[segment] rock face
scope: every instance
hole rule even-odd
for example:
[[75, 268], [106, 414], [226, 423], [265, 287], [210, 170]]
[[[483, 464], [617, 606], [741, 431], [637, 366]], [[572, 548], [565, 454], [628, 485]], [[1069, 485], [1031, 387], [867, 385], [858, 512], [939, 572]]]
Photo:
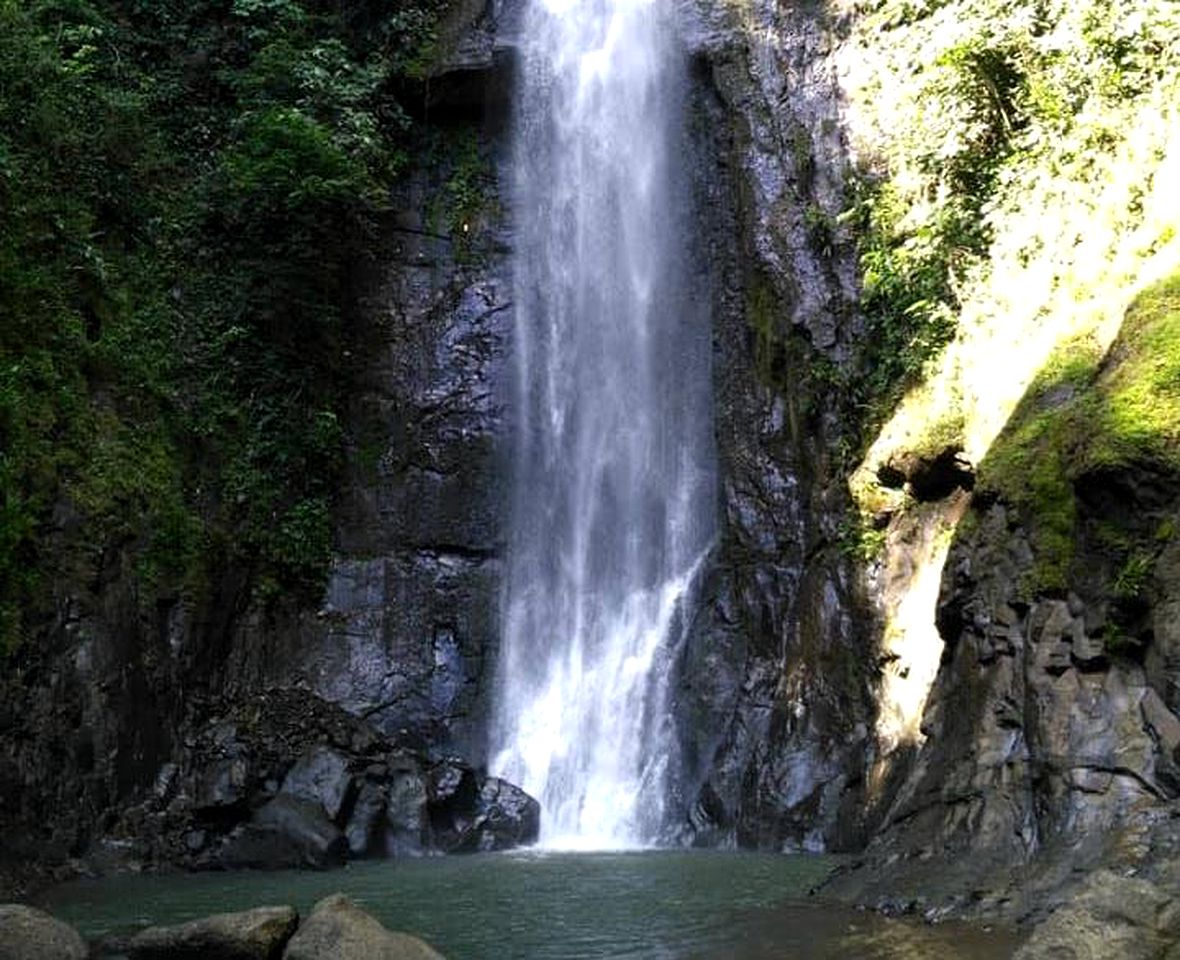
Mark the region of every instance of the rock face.
[[406, 934], [390, 932], [346, 897], [338, 894], [320, 901], [292, 939], [283, 955], [284, 960], [442, 960], [442, 956], [420, 940]]
[[238, 913], [221, 914], [170, 927], [152, 927], [138, 933], [127, 942], [125, 950], [132, 960], [278, 960], [298, 924], [298, 914], [291, 907], [263, 907]]
[[[483, 763], [483, 722], [497, 642], [502, 512], [499, 468], [506, 457], [507, 344], [511, 327], [511, 285], [506, 256], [509, 241], [500, 194], [503, 144], [494, 103], [486, 116], [462, 114], [451, 127], [430, 132], [422, 150], [438, 152], [444, 162], [409, 172], [392, 198], [395, 214], [380, 242], [381, 265], [359, 283], [355, 337], [360, 355], [353, 375], [348, 470], [335, 515], [336, 557], [320, 608], [293, 611], [275, 621], [252, 611], [239, 622], [226, 663], [224, 689], [232, 695], [270, 686], [304, 686], [391, 734], [401, 732]], [[451, 181], [460, 176], [475, 183], [481, 194], [463, 225], [453, 220]], [[466, 82], [495, 82], [494, 62], [464, 63]], [[434, 117], [448, 124], [445, 104], [436, 104]], [[445, 74], [431, 84], [445, 89]]]
[[85, 960], [88, 954], [86, 945], [77, 932], [65, 924], [42, 912], [24, 905], [8, 904], [0, 906], [0, 960]]
[[[925, 902], [982, 910], [1016, 906], [1028, 914], [1066, 898], [1081, 873], [1103, 866], [1137, 881], [1101, 874], [1070, 909], [1091, 911], [1084, 942], [1098, 945], [1076, 956], [1156, 955], [1148, 945], [1172, 935], [1169, 903], [1180, 891], [1167, 851], [1175, 849], [1180, 735], [1175, 615], [1180, 589], [1180, 546], [1174, 533], [1180, 509], [1180, 467], [1175, 430], [1167, 425], [1176, 401], [1120, 419], [1106, 417], [1142, 395], [1141, 364], [1153, 371], [1180, 361], [1161, 354], [1151, 337], [1180, 328], [1180, 282], [1173, 280], [1147, 291], [1128, 312], [1118, 339], [1089, 372], [1075, 372], [1068, 390], [1048, 378], [1035, 383], [982, 464], [972, 510], [956, 532], [943, 574], [937, 624], [946, 648], [922, 720], [926, 741], [912, 758], [868, 851], [865, 894], [904, 887]], [[1095, 936], [1121, 897], [1110, 892], [1149, 880], [1160, 888], [1153, 896], [1135, 894], [1105, 937]], [[1051, 920], [1042, 939], [1057, 943], [1083, 924]], [[856, 874], [840, 882], [855, 890]]]
[[703, 131], [695, 164], [702, 231], [701, 263], [711, 264], [715, 331], [715, 413], [721, 488], [721, 532], [714, 563], [702, 587], [702, 609], [686, 633], [677, 706], [684, 738], [681, 836], [702, 844], [735, 844], [766, 849], [821, 849], [854, 846], [860, 836], [859, 802], [872, 726], [870, 627], [851, 562], [838, 547], [848, 500], [833, 456], [843, 429], [818, 372], [844, 360], [856, 331], [853, 252], [834, 233], [821, 245], [807, 226], [807, 210], [836, 213], [841, 207], [844, 146], [839, 136], [837, 85], [826, 60], [831, 27], [807, 6], [754, 3], [738, 8], [702, 2], [690, 8], [690, 33], [695, 69], [693, 129]]

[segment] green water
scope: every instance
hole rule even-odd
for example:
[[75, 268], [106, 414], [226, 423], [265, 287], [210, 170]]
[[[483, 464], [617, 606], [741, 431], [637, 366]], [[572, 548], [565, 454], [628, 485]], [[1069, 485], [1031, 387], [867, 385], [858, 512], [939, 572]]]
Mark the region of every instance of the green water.
[[930, 928], [882, 920], [814, 900], [806, 892], [829, 872], [833, 862], [824, 858], [671, 851], [611, 854], [522, 853], [358, 863], [336, 872], [235, 873], [125, 877], [73, 883], [47, 894], [41, 905], [91, 938], [148, 924], [174, 923], [213, 913], [271, 904], [292, 904], [304, 914], [319, 897], [345, 891], [389, 927], [420, 935], [452, 960], [773, 960], [848, 957], [866, 960], [997, 960], [1011, 956], [1012, 943], [976, 929]]

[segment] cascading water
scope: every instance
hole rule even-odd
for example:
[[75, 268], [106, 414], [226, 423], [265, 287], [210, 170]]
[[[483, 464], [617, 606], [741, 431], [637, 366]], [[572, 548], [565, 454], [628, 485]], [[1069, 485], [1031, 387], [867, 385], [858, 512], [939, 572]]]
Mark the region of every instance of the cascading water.
[[661, 0], [536, 0], [525, 15], [515, 148], [517, 425], [511, 531], [503, 611], [501, 668], [492, 746], [493, 770], [539, 797], [543, 808], [542, 842], [551, 846], [624, 847], [653, 841], [662, 826], [667, 779], [675, 759], [675, 737], [664, 709], [672, 660], [684, 627], [692, 582], [714, 534], [709, 314], [688, 257], [690, 223], [684, 146], [685, 59], [676, 42], [672, 12]]

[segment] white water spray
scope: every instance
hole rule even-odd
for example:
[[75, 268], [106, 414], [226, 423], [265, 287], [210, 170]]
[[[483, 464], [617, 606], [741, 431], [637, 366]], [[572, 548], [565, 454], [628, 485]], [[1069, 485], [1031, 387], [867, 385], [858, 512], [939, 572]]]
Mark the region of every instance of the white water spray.
[[663, 825], [667, 776], [675, 759], [675, 736], [665, 711], [672, 661], [688, 615], [692, 582], [714, 533], [708, 313], [687, 265], [688, 208], [683, 125], [685, 61], [676, 43], [671, 14], [660, 0], [543, 0], [526, 12], [515, 147], [517, 426], [511, 532], [503, 613], [500, 679], [492, 740], [493, 772], [520, 784], [543, 803], [542, 842], [550, 846], [614, 848], [651, 843]]

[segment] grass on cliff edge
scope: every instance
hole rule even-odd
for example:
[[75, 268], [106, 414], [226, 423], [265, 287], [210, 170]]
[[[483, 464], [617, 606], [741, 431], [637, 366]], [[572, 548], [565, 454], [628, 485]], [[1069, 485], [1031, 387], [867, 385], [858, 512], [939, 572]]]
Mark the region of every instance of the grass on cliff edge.
[[1069, 341], [1060, 346], [1040, 373], [980, 467], [979, 491], [994, 495], [1017, 508], [1031, 533], [1036, 559], [1033, 590], [1063, 590], [1068, 582], [1076, 537], [1077, 503], [1075, 480], [1086, 474], [1124, 469], [1151, 468], [1180, 474], [1180, 271], [1140, 293], [1128, 309], [1120, 333], [1104, 358], [1094, 344], [1086, 339]]

